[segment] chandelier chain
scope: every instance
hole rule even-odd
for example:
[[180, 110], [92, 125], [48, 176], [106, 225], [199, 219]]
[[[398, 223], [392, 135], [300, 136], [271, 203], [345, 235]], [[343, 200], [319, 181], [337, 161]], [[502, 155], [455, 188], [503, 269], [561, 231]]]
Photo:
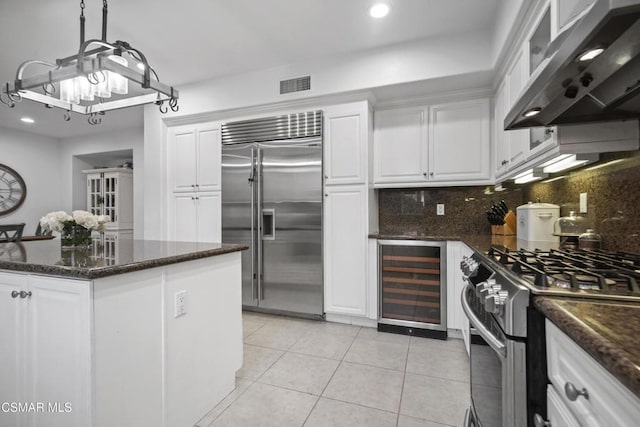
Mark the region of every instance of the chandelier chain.
[[81, 12], [81, 16], [84, 16], [84, 12], [85, 6], [84, 0], [81, 0], [80, 3]]

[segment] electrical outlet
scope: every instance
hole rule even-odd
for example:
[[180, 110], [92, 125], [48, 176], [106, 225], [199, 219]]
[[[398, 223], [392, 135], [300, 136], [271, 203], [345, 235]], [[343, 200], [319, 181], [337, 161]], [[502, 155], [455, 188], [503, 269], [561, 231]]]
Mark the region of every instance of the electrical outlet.
[[441, 216], [445, 214], [445, 205], [443, 204], [437, 204], [437, 215]]
[[174, 317], [176, 318], [184, 315], [188, 312], [186, 311], [187, 297], [187, 291], [183, 290], [175, 294], [175, 304]]
[[580, 205], [579, 207], [580, 213], [587, 213], [587, 194], [586, 192], [584, 193], [580, 193]]

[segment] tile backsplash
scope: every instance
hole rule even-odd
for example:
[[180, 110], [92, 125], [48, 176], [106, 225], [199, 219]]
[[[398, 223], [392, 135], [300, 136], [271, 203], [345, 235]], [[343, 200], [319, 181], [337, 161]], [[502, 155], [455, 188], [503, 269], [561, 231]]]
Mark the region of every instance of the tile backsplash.
[[[640, 253], [640, 174], [640, 152], [604, 153], [598, 163], [564, 174], [557, 174], [547, 180], [522, 186], [517, 186], [499, 193], [485, 194], [486, 187], [454, 187], [407, 189], [383, 189], [378, 192], [380, 234], [400, 234], [413, 233], [434, 235], [490, 234], [490, 226], [486, 218], [486, 211], [492, 203], [504, 200], [512, 210], [529, 201], [538, 201], [559, 204], [561, 216], [567, 216], [571, 210], [579, 211], [579, 193], [587, 192], [587, 213], [583, 214], [592, 228], [602, 235], [602, 248], [609, 250], [623, 250]], [[439, 202], [445, 205], [445, 216], [436, 216], [436, 206]]]

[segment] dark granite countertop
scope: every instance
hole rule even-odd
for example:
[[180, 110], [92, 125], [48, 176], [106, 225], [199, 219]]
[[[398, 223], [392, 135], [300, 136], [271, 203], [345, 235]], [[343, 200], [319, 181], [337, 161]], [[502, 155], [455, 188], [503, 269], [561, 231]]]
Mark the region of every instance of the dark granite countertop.
[[636, 396], [640, 397], [640, 342], [637, 336], [640, 326], [640, 303], [589, 300], [570, 298], [535, 296], [533, 305], [597, 361], [615, 377], [632, 391]]
[[246, 245], [232, 244], [137, 240], [123, 238], [114, 242], [118, 246], [107, 251], [99, 243], [87, 248], [67, 250], [61, 248], [60, 240], [7, 243], [0, 243], [0, 270], [7, 270], [66, 277], [84, 279], [93, 279], [130, 272], [224, 254], [249, 249]]

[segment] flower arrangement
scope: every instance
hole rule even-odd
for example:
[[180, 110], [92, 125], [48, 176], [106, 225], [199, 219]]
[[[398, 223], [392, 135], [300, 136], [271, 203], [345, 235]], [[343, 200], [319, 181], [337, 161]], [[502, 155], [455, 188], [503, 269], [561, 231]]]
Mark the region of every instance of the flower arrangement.
[[95, 215], [83, 210], [76, 210], [70, 215], [63, 211], [50, 212], [40, 219], [40, 224], [43, 230], [61, 232], [62, 247], [88, 246], [91, 242], [91, 230], [104, 231], [108, 222], [110, 222], [110, 217], [106, 215]]

